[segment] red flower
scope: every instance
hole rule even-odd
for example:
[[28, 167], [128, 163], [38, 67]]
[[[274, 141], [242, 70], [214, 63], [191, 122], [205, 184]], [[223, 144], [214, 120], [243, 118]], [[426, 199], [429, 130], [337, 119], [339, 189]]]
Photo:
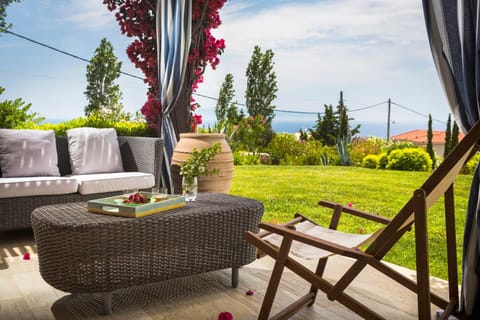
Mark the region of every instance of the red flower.
[[23, 255], [23, 260], [30, 260], [30, 252], [29, 254], [28, 252]]
[[[150, 95], [158, 98], [158, 75], [155, 19], [155, 7], [151, 1], [137, 0], [103, 0], [109, 11], [114, 11], [122, 33], [134, 38], [133, 42], [127, 47], [127, 54], [129, 58], [145, 75], [144, 82], [149, 85], [148, 100], [140, 110], [152, 127], [158, 127], [158, 115], [161, 111], [159, 103], [150, 102]], [[191, 47], [187, 60], [191, 67], [193, 74], [186, 75], [186, 79], [193, 79], [187, 84], [192, 86], [192, 91], [195, 92], [199, 84], [203, 82], [203, 76], [205, 69], [209, 64], [214, 70], [220, 61], [219, 57], [224, 51], [226, 47], [224, 39], [217, 39], [212, 35], [211, 30], [217, 28], [221, 23], [219, 12], [227, 0], [192, 0], [192, 25], [197, 32], [192, 35], [192, 43], [197, 45]]]
[[218, 320], [233, 320], [233, 316], [230, 312], [226, 311], [222, 312], [220, 312], [218, 316]]
[[348, 207], [353, 207], [353, 203], [349, 202], [348, 205]]
[[195, 114], [192, 116], [191, 129], [192, 127], [192, 132], [196, 132], [197, 130], [197, 126], [203, 122], [202, 120], [202, 116], [197, 114]]
[[254, 293], [255, 292], [251, 289], [250, 289], [246, 291], [246, 295], [248, 296], [252, 296]]

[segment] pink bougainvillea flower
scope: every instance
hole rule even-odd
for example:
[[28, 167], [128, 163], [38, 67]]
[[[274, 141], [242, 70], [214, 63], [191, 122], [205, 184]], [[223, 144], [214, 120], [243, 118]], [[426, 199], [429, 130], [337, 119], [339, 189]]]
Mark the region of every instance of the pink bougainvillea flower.
[[218, 320], [233, 320], [233, 316], [230, 312], [226, 311], [222, 312], [220, 312], [218, 316]]
[[349, 202], [348, 205], [348, 207], [353, 207], [353, 203]]
[[24, 254], [22, 259], [25, 260], [30, 260], [30, 252], [29, 254], [28, 252]]
[[[134, 65], [142, 71], [145, 77], [144, 81], [148, 86], [149, 94], [155, 97], [159, 97], [158, 82], [157, 49], [157, 38], [155, 24], [155, 6], [150, 5], [153, 1], [129, 0], [104, 0], [103, 2], [109, 10], [114, 12], [122, 33], [134, 39], [127, 49], [127, 55]], [[223, 53], [226, 47], [225, 41], [214, 36], [211, 31], [221, 26], [220, 11], [227, 0], [191, 0], [192, 20], [192, 25], [199, 25], [195, 32], [192, 32], [192, 44], [187, 58], [193, 74], [186, 74], [186, 84], [191, 85], [192, 91], [196, 92], [199, 84], [203, 82], [203, 76], [206, 67], [210, 65], [212, 69], [216, 68], [220, 62], [219, 56]], [[160, 111], [160, 105], [147, 102], [141, 111], [151, 126], [157, 129], [159, 118], [153, 115]]]
[[246, 295], [248, 296], [252, 296], [254, 293], [255, 292], [251, 289], [250, 289], [246, 291]]

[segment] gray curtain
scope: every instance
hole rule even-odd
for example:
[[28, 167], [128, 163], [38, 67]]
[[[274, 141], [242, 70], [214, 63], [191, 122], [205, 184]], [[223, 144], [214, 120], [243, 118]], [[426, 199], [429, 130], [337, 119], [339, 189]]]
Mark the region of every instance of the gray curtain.
[[[479, 5], [477, 1], [471, 0], [423, 0], [423, 6], [428, 36], [434, 61], [450, 107], [456, 121], [463, 132], [468, 131], [479, 118], [480, 110], [480, 62]], [[477, 166], [471, 188], [464, 234], [462, 270], [463, 269], [461, 309], [472, 319], [480, 319], [480, 298], [478, 293], [480, 288], [478, 274], [479, 270], [479, 215], [480, 205], [479, 200], [480, 172]]]
[[164, 150], [163, 173], [162, 177], [163, 185], [169, 188], [170, 192], [174, 193], [170, 169], [170, 164], [174, 148], [177, 142], [173, 124], [171, 120], [170, 115], [178, 99], [184, 80], [191, 40], [192, 9], [191, 0], [157, 0], [156, 6], [157, 59], [160, 101], [162, 110], [159, 125], [159, 131], [160, 135], [164, 140]]

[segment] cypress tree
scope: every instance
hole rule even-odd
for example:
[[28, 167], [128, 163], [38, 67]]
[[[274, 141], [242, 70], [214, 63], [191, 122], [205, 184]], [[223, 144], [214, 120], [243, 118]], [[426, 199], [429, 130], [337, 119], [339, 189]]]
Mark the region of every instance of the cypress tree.
[[232, 101], [235, 95], [235, 91], [233, 87], [233, 83], [234, 79], [233, 75], [229, 73], [226, 76], [221, 88], [219, 92], [219, 97], [217, 103], [215, 107], [215, 113], [218, 124], [227, 124], [225, 123], [234, 124], [238, 124], [239, 118], [237, 103]]
[[351, 137], [359, 133], [360, 124], [355, 127], [356, 128], [351, 129], [349, 121], [354, 119], [348, 116], [348, 108], [344, 104], [343, 97], [343, 93], [344, 92], [340, 91], [340, 99], [339, 103], [337, 107], [337, 126], [335, 136], [339, 138], [346, 137]]
[[435, 153], [433, 149], [433, 140], [432, 142], [433, 137], [432, 124], [432, 118], [430, 113], [429, 115], [428, 125], [427, 138], [427, 143], [426, 150], [428, 154], [429, 154], [432, 161], [432, 168], [433, 170], [436, 166], [435, 164], [436, 162], [435, 157]]
[[459, 128], [456, 122], [454, 120], [453, 125], [452, 134], [450, 147], [450, 151], [454, 149], [454, 147], [458, 145], [459, 139]]
[[445, 141], [444, 152], [443, 157], [445, 158], [449, 153], [452, 148], [451, 146], [452, 144], [451, 125], [451, 117], [450, 113], [448, 117], [447, 124], [445, 134]]

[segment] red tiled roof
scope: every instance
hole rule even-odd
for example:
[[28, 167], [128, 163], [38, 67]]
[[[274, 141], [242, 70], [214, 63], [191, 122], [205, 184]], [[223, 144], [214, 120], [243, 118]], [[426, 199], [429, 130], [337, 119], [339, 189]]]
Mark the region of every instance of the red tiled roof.
[[[428, 139], [427, 138], [427, 130], [412, 130], [407, 132], [406, 132], [392, 137], [392, 140], [399, 141], [408, 141], [419, 144], [426, 144]], [[441, 144], [445, 143], [445, 131], [432, 131], [432, 143], [437, 144]], [[461, 133], [459, 133], [459, 141], [465, 136]]]

